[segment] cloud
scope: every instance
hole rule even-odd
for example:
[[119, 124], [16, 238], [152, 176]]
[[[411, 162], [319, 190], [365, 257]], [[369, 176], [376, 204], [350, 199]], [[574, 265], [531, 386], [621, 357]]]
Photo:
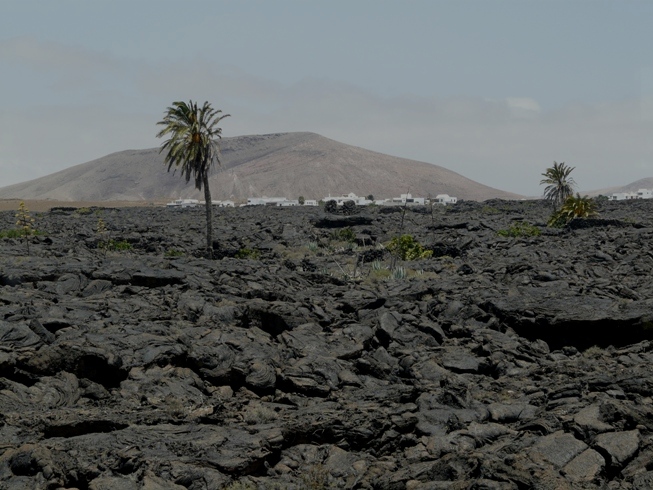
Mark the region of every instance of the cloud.
[[532, 98], [524, 97], [510, 97], [506, 98], [506, 102], [511, 111], [511, 113], [514, 117], [519, 118], [527, 119], [536, 117], [541, 112], [541, 108], [538, 102]]
[[[411, 95], [385, 97], [364, 88], [326, 78], [308, 78], [286, 85], [245, 72], [237, 66], [222, 66], [203, 59], [152, 61], [124, 59], [79, 48], [24, 39], [0, 42], [0, 69], [13, 96], [0, 115], [0, 187], [40, 176], [117, 151], [157, 146], [156, 123], [173, 100], [208, 100], [232, 117], [223, 122], [225, 136], [292, 131], [312, 131], [355, 146], [440, 165], [487, 185], [528, 195], [541, 195], [540, 174], [556, 160], [576, 167], [575, 178], [581, 188], [587, 190], [625, 184], [653, 174], [653, 118], [642, 118], [643, 99], [611, 101], [591, 105], [576, 103], [552, 111], [543, 110], [535, 97], [521, 95], [500, 99], [466, 96], [442, 98]], [[19, 67], [28, 68], [34, 79], [25, 80]], [[30, 85], [30, 90], [21, 90], [22, 85]], [[34, 97], [34, 83], [40, 96]]]

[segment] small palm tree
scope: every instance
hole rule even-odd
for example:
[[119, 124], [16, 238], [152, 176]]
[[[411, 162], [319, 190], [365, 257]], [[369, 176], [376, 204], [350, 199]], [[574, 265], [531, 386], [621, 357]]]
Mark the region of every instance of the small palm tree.
[[212, 202], [208, 179], [210, 170], [214, 163], [220, 165], [218, 139], [220, 139], [222, 130], [218, 125], [221, 120], [229, 116], [229, 114], [222, 115], [222, 111], [213, 109], [210, 103], [206, 102], [200, 107], [190, 99], [189, 103], [181, 102], [174, 102], [171, 107], [167, 108], [163, 119], [156, 124], [164, 126], [156, 137], [170, 136], [161, 146], [160, 152], [167, 151], [165, 161], [168, 165], [168, 172], [173, 166], [180, 167], [182, 176], [189, 182], [192, 176], [195, 181], [195, 188], [201, 191], [204, 186], [206, 213], [206, 238], [207, 253], [212, 256]]
[[581, 197], [579, 193], [574, 196], [569, 196], [559, 210], [552, 215], [548, 223], [549, 226], [564, 226], [574, 219], [584, 219], [597, 216], [596, 205], [595, 200], [586, 196]]
[[573, 178], [569, 177], [570, 173], [574, 170], [575, 167], [566, 166], [564, 162], [558, 163], [554, 161], [553, 167], [549, 168], [542, 174], [545, 178], [541, 180], [540, 185], [547, 185], [544, 192], [545, 199], [549, 200], [553, 203], [554, 209], [557, 209], [561, 204], [565, 202], [568, 197], [573, 196], [573, 191], [576, 184]]

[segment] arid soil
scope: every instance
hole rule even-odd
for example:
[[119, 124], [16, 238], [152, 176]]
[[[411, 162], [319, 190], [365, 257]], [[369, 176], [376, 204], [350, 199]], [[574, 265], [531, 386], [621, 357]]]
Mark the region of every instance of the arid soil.
[[[653, 286], [650, 279], [653, 262], [653, 201], [601, 203], [599, 219], [574, 222], [564, 230], [545, 227], [551, 208], [541, 201], [463, 202], [449, 208], [367, 208], [352, 216], [327, 214], [320, 208], [240, 208], [216, 210], [214, 257], [205, 258], [203, 209], [57, 207], [45, 212], [32, 211], [39, 234], [28, 241], [0, 237], [0, 489], [326, 489], [636, 489], [653, 488]], [[395, 258], [386, 248], [393, 236], [409, 233], [432, 254], [409, 262]], [[0, 212], [0, 232], [15, 227], [14, 211]], [[503, 236], [519, 228], [522, 236]]]

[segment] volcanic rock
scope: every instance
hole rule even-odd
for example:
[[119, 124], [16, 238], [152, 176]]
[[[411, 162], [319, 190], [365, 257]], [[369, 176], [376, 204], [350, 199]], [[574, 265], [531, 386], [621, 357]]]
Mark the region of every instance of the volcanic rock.
[[[31, 237], [29, 253], [22, 239], [0, 238], [0, 488], [156, 489], [273, 488], [437, 489], [442, 488], [603, 488], [626, 489], [648, 488], [653, 480], [653, 381], [649, 372], [653, 359], [650, 270], [653, 264], [652, 202], [602, 202], [600, 223], [556, 229], [545, 228], [551, 208], [541, 201], [491, 201], [393, 212], [364, 207], [354, 216], [333, 216], [316, 209], [235, 208], [215, 210], [216, 242], [236, 252], [203, 259], [203, 212], [198, 209], [99, 209], [96, 214], [64, 209], [35, 215], [35, 228], [48, 234]], [[383, 247], [399, 234], [409, 234], [435, 254], [428, 258], [402, 262]], [[98, 249], [97, 220], [101, 216], [113, 241], [128, 240], [132, 247], [125, 250]], [[540, 229], [540, 235], [509, 237], [497, 233], [522, 220]], [[346, 227], [356, 236], [376, 237], [356, 243], [340, 239], [337, 231]], [[15, 227], [13, 212], [0, 213], [0, 231]], [[242, 249], [257, 250], [255, 255], [237, 254]], [[382, 251], [368, 262], [362, 256]]]

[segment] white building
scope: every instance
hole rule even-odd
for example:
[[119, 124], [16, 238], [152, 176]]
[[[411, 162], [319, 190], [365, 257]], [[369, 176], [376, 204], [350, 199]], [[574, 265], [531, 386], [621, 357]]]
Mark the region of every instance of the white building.
[[[299, 206], [299, 200], [294, 200], [288, 199], [284, 197], [263, 197], [259, 198], [248, 198], [246, 206], [254, 206], [258, 205], [271, 206], [288, 207]], [[318, 204], [314, 201], [316, 206]], [[306, 200], [305, 203], [306, 206]]]
[[235, 207], [235, 202], [231, 200], [227, 200], [221, 201], [212, 200], [212, 205], [216, 207]]
[[318, 201], [316, 200], [309, 199], [305, 199], [303, 205], [306, 206], [318, 206]]
[[178, 199], [166, 204], [167, 207], [180, 207], [182, 208], [195, 207], [199, 205], [199, 200], [193, 199]]
[[357, 205], [369, 205], [374, 201], [369, 200], [364, 197], [360, 197], [353, 193], [349, 193], [348, 195], [338, 196], [330, 196], [323, 198], [324, 202], [327, 202], [331, 200], [336, 201], [337, 205], [341, 205], [345, 202], [349, 201], [353, 201]]
[[427, 204], [428, 200], [422, 197], [414, 197], [409, 193], [405, 194], [401, 194], [400, 197], [396, 197], [386, 201], [390, 201], [391, 204], [395, 204], [422, 205]]
[[607, 198], [610, 200], [622, 200], [645, 199], [653, 199], [653, 189], [640, 189], [636, 192], [632, 192], [614, 193]]
[[288, 200], [284, 197], [268, 197], [264, 196], [260, 198], [253, 197], [248, 199], [246, 205], [250, 206], [257, 205], [276, 206], [280, 203]]
[[457, 198], [455, 197], [450, 196], [447, 194], [438, 194], [433, 201], [434, 204], [440, 204], [444, 205], [453, 204], [457, 203]]
[[626, 192], [622, 193], [614, 193], [608, 197], [608, 199], [614, 201], [637, 199], [636, 193], [632, 192]]

